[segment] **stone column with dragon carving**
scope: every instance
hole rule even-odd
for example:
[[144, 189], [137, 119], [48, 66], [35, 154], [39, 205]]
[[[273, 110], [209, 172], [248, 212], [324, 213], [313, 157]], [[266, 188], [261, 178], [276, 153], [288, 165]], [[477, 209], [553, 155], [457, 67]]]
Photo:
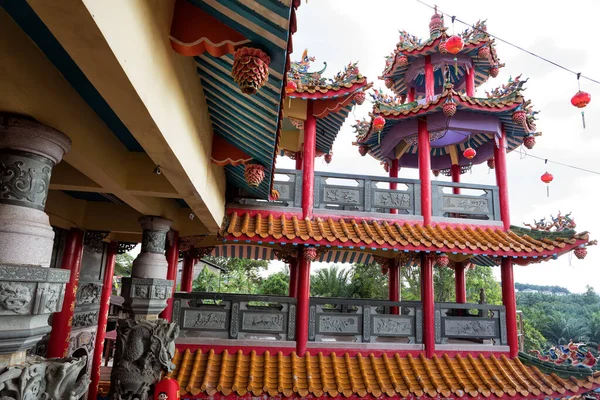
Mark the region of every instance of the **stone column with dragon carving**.
[[171, 371], [174, 367], [171, 361], [175, 351], [175, 340], [179, 333], [179, 325], [158, 318], [158, 314], [165, 308], [173, 288], [173, 281], [166, 280], [168, 264], [165, 254], [167, 234], [171, 226], [171, 221], [160, 217], [148, 216], [139, 219], [143, 229], [141, 252], [133, 262], [132, 277], [123, 279], [122, 294], [125, 299], [124, 309], [130, 314], [130, 318], [118, 321], [115, 359], [111, 374], [110, 398], [119, 400], [130, 399], [138, 399], [143, 400], [151, 398], [152, 387], [159, 379], [163, 371]]
[[71, 148], [71, 141], [65, 134], [27, 117], [10, 114], [0, 113], [0, 319], [0, 399], [78, 399], [84, 394], [89, 383], [86, 377], [78, 378], [86, 363], [86, 358], [62, 360], [58, 359], [50, 360], [35, 356], [27, 356], [27, 351], [35, 347], [39, 340], [52, 329], [47, 322], [50, 316], [62, 308], [65, 285], [69, 278], [69, 271], [49, 268], [51, 260], [54, 237], [54, 232], [44, 211], [53, 168]]

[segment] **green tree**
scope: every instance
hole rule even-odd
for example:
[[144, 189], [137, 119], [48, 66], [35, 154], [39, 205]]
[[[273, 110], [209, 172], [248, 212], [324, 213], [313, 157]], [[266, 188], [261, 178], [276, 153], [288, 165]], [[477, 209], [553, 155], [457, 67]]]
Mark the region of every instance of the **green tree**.
[[374, 262], [370, 264], [354, 264], [351, 274], [350, 281], [350, 290], [352, 297], [367, 299], [388, 299], [388, 284], [389, 280], [387, 276], [382, 274], [380, 266]]
[[260, 286], [260, 294], [266, 295], [270, 295], [287, 296], [289, 292], [289, 283], [290, 277], [289, 272], [285, 271], [280, 271], [270, 275], [265, 279], [262, 282]]
[[127, 277], [131, 276], [132, 264], [134, 259], [132, 255], [128, 253], [124, 253], [122, 254], [117, 254], [115, 264], [114, 275], [117, 276]]
[[420, 278], [420, 267], [417, 265], [412, 265], [410, 266], [402, 266], [401, 268], [402, 300], [409, 301], [421, 301]]
[[338, 265], [332, 265], [328, 267], [319, 269], [315, 274], [311, 276], [311, 293], [313, 296], [324, 297], [329, 297], [348, 298], [352, 293], [349, 280], [350, 270], [341, 269]]
[[218, 257], [205, 257], [204, 260], [219, 266], [225, 270], [221, 276], [221, 291], [230, 293], [257, 294], [261, 281], [260, 272], [268, 268], [268, 261], [236, 258]]
[[192, 283], [193, 291], [202, 292], [218, 292], [220, 289], [220, 278], [218, 274], [212, 271], [206, 266], [200, 271], [197, 277]]
[[455, 276], [453, 268], [443, 268], [435, 267], [433, 276], [434, 286], [434, 302], [455, 302]]
[[579, 342], [588, 342], [590, 333], [586, 325], [584, 320], [574, 317], [568, 317], [567, 315], [557, 312], [553, 312], [547, 316], [542, 323], [544, 334], [552, 344], [563, 344], [568, 342], [571, 340]]
[[480, 299], [480, 291], [483, 287], [486, 297], [486, 303], [494, 305], [502, 305], [502, 293], [500, 283], [494, 279], [492, 267], [481, 266], [477, 266], [474, 268], [467, 270], [466, 275], [467, 302], [472, 303], [478, 303]]
[[525, 319], [523, 325], [524, 344], [524, 348], [525, 352], [532, 350], [536, 350], [543, 351], [547, 346], [547, 339], [542, 335], [540, 331], [535, 328], [529, 321]]

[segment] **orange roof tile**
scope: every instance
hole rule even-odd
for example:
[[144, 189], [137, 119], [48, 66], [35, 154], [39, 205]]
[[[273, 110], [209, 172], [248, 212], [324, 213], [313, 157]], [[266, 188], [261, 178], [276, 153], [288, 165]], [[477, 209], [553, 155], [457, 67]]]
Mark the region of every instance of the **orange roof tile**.
[[221, 234], [226, 239], [235, 239], [246, 238], [257, 241], [290, 242], [325, 245], [360, 246], [371, 248], [387, 248], [407, 250], [416, 250], [521, 256], [537, 256], [541, 254], [547, 255], [566, 252], [589, 241], [588, 232], [578, 233], [570, 232], [547, 233], [516, 227], [508, 231], [503, 231], [501, 227], [485, 226], [470, 226], [443, 224], [435, 224], [431, 226], [423, 226], [419, 223], [398, 222], [391, 220], [367, 220], [322, 218], [318, 217], [304, 220], [294, 215], [283, 214], [279, 216], [245, 213], [241, 215], [234, 211], [225, 222]]
[[246, 356], [241, 351], [231, 354], [224, 350], [220, 355], [211, 350], [207, 353], [186, 349], [184, 353], [177, 352], [173, 360], [176, 368], [169, 376], [178, 380], [182, 395], [200, 396], [229, 395], [246, 396], [326, 396], [363, 397], [370, 395], [377, 397], [384, 395], [393, 396], [467, 397], [515, 395], [528, 396], [549, 396], [560, 397], [589, 390], [600, 385], [600, 372], [581, 379], [574, 378], [564, 379], [555, 374], [544, 374], [536, 367], [525, 366], [519, 359], [508, 359], [503, 355], [486, 357], [482, 355], [452, 356], [445, 355], [427, 360], [422, 354], [416, 357], [409, 355], [355, 356], [318, 353], [314, 355], [308, 353], [303, 357], [298, 357], [295, 353], [285, 356], [281, 353], [257, 355], [255, 351]]

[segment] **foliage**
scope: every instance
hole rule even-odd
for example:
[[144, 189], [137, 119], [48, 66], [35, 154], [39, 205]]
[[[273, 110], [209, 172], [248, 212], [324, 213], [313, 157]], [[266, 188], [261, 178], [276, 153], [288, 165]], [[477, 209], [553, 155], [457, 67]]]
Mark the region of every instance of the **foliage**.
[[212, 271], [206, 266], [200, 271], [197, 277], [192, 283], [193, 291], [206, 292], [218, 292], [220, 289], [220, 276], [216, 273]]
[[260, 286], [260, 294], [266, 295], [270, 295], [287, 296], [289, 292], [289, 283], [290, 277], [289, 272], [285, 271], [281, 271], [271, 274], [267, 278], [263, 280]]
[[332, 265], [328, 267], [319, 269], [315, 274], [311, 276], [311, 280], [310, 284], [311, 288], [311, 295], [319, 297], [331, 297], [346, 298], [351, 297], [352, 292], [350, 282], [350, 270], [341, 268], [337, 265]]
[[231, 293], [258, 294], [261, 280], [260, 272], [268, 268], [268, 261], [236, 258], [216, 257], [209, 256], [202, 259], [219, 266], [225, 270], [221, 275], [221, 292]]
[[388, 299], [388, 277], [380, 272], [381, 270], [378, 264], [372, 263], [370, 264], [355, 264], [352, 269], [350, 281], [350, 289], [353, 297], [359, 298], [376, 299]]
[[421, 296], [420, 293], [420, 267], [416, 265], [412, 265], [408, 266], [401, 266], [401, 278], [402, 294], [401, 299], [407, 301], [420, 301]]
[[479, 266], [466, 270], [466, 280], [467, 302], [472, 303], [478, 303], [480, 299], [480, 291], [483, 287], [485, 294], [487, 304], [498, 305], [502, 305], [502, 292], [500, 283], [494, 279], [492, 267]]
[[454, 302], [456, 289], [455, 284], [455, 277], [454, 270], [450, 268], [434, 268], [433, 280], [434, 286], [434, 302]]
[[524, 350], [527, 352], [531, 350], [536, 350], [541, 351], [547, 348], [548, 344], [547, 340], [531, 323], [531, 322], [525, 319], [523, 322]]
[[544, 291], [555, 293], [561, 293], [570, 294], [569, 290], [563, 287], [557, 286], [549, 286], [529, 284], [519, 283], [515, 283], [515, 289], [519, 291], [528, 290], [526, 289], [535, 290], [541, 292], [546, 292]]
[[131, 276], [132, 265], [134, 258], [131, 254], [127, 253], [117, 254], [116, 259], [114, 273], [115, 276], [122, 276], [127, 277]]

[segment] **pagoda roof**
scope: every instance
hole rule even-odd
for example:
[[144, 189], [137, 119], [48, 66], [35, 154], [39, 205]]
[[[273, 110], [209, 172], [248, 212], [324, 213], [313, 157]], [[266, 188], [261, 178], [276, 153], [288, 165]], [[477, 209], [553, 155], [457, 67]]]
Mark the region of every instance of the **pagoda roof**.
[[429, 359], [420, 354], [392, 353], [360, 355], [347, 352], [340, 354], [308, 353], [301, 357], [294, 352], [285, 355], [280, 352], [272, 355], [267, 349], [262, 355], [253, 350], [247, 355], [242, 350], [230, 354], [226, 348], [219, 354], [212, 349], [208, 351], [186, 349], [182, 352], [178, 347], [173, 360], [175, 368], [168, 376], [178, 381], [181, 393], [185, 397], [203, 398], [208, 396], [216, 398], [229, 396], [252, 397], [264, 396], [281, 397], [380, 398], [384, 396], [395, 398], [405, 397], [458, 398], [544, 397], [558, 398], [568, 395], [576, 395], [597, 388], [600, 384], [600, 371], [581, 378], [572, 367], [573, 375], [564, 378], [555, 373], [545, 373], [535, 366], [528, 366], [519, 358], [510, 359], [502, 354], [435, 355]]
[[577, 233], [570, 231], [558, 232], [546, 232], [517, 227], [507, 231], [498, 226], [488, 225], [446, 224], [442, 223], [425, 226], [420, 222], [391, 219], [364, 219], [333, 217], [314, 217], [310, 219], [302, 219], [297, 215], [291, 214], [229, 210], [220, 235], [227, 242], [237, 242], [325, 246], [333, 248], [346, 248], [357, 251], [374, 252], [383, 251], [385, 258], [395, 258], [403, 253], [418, 252], [446, 253], [451, 257], [471, 256], [493, 259], [500, 257], [512, 257], [517, 264], [526, 264], [543, 261], [566, 253], [578, 247], [590, 244], [588, 232]]
[[[455, 154], [460, 166], [482, 163], [493, 156], [493, 144], [501, 133], [501, 125], [505, 127], [509, 152], [519, 147], [527, 135], [540, 136], [536, 129], [536, 111], [532, 110], [531, 102], [525, 99], [521, 93], [523, 82], [518, 76], [515, 80], [510, 79], [508, 84], [492, 91], [487, 98], [470, 97], [463, 93], [456, 91], [450, 84], [442, 94], [429, 101], [421, 100], [403, 104], [397, 97], [387, 96], [380, 92], [372, 95], [375, 101], [372, 116], [382, 115], [386, 121], [384, 130], [378, 131], [372, 127], [372, 121], [359, 121], [355, 127], [357, 134], [356, 145], [366, 145], [370, 155], [382, 162], [395, 157], [395, 147], [402, 138], [407, 147], [399, 161], [400, 166], [416, 168], [418, 148], [417, 139], [417, 119], [426, 119], [430, 133], [432, 165], [433, 169], [449, 168], [452, 163], [451, 154]], [[447, 131], [467, 129], [475, 132], [467, 134], [461, 132], [453, 143], [445, 143], [443, 139]], [[513, 121], [513, 112], [522, 110], [526, 112], [526, 121], [522, 124]], [[448, 117], [443, 113], [444, 107], [449, 102], [456, 104], [456, 112], [452, 117]], [[461, 155], [468, 146], [474, 148], [478, 154], [473, 160], [466, 159]], [[385, 140], [389, 134], [391, 140]], [[436, 143], [440, 138], [442, 144]]]
[[[391, 55], [386, 57], [386, 64], [380, 79], [390, 79], [394, 84], [389, 88], [399, 96], [407, 94], [410, 87], [415, 88], [418, 94], [424, 94], [424, 60], [426, 56], [430, 56], [434, 69], [435, 87], [439, 88], [444, 86], [445, 81], [444, 72], [442, 66], [456, 64], [456, 68], [450, 68], [450, 80], [458, 88], [464, 88], [467, 70], [472, 66], [474, 70], [475, 86], [479, 86], [487, 81], [491, 75], [490, 68], [495, 67], [503, 67], [498, 58], [495, 47], [494, 40], [487, 34], [485, 21], [480, 21], [472, 27], [456, 34], [463, 39], [464, 47], [457, 55], [451, 54], [444, 50], [440, 50], [440, 46], [451, 36], [447, 32], [447, 28], [443, 26], [443, 17], [438, 15], [442, 21], [442, 27], [432, 32], [429, 38], [422, 40], [404, 31], [400, 31], [400, 39]], [[489, 56], [481, 57], [478, 51], [485, 47], [489, 48]]]
[[323, 69], [316, 71], [309, 71], [310, 67], [315, 58], [308, 56], [307, 50], [305, 50], [300, 61], [293, 62], [287, 75], [287, 79], [296, 83], [296, 89], [286, 95], [291, 99], [309, 100], [313, 102], [313, 114], [317, 120], [317, 135], [316, 140], [317, 152], [321, 154], [330, 153], [334, 142], [344, 122], [355, 104], [362, 103], [362, 99], [357, 101], [355, 94], [360, 93], [364, 100], [364, 92], [372, 86], [360, 72], [357, 63], [350, 63], [332, 78], [324, 78], [323, 74], [328, 66], [325, 62]]

